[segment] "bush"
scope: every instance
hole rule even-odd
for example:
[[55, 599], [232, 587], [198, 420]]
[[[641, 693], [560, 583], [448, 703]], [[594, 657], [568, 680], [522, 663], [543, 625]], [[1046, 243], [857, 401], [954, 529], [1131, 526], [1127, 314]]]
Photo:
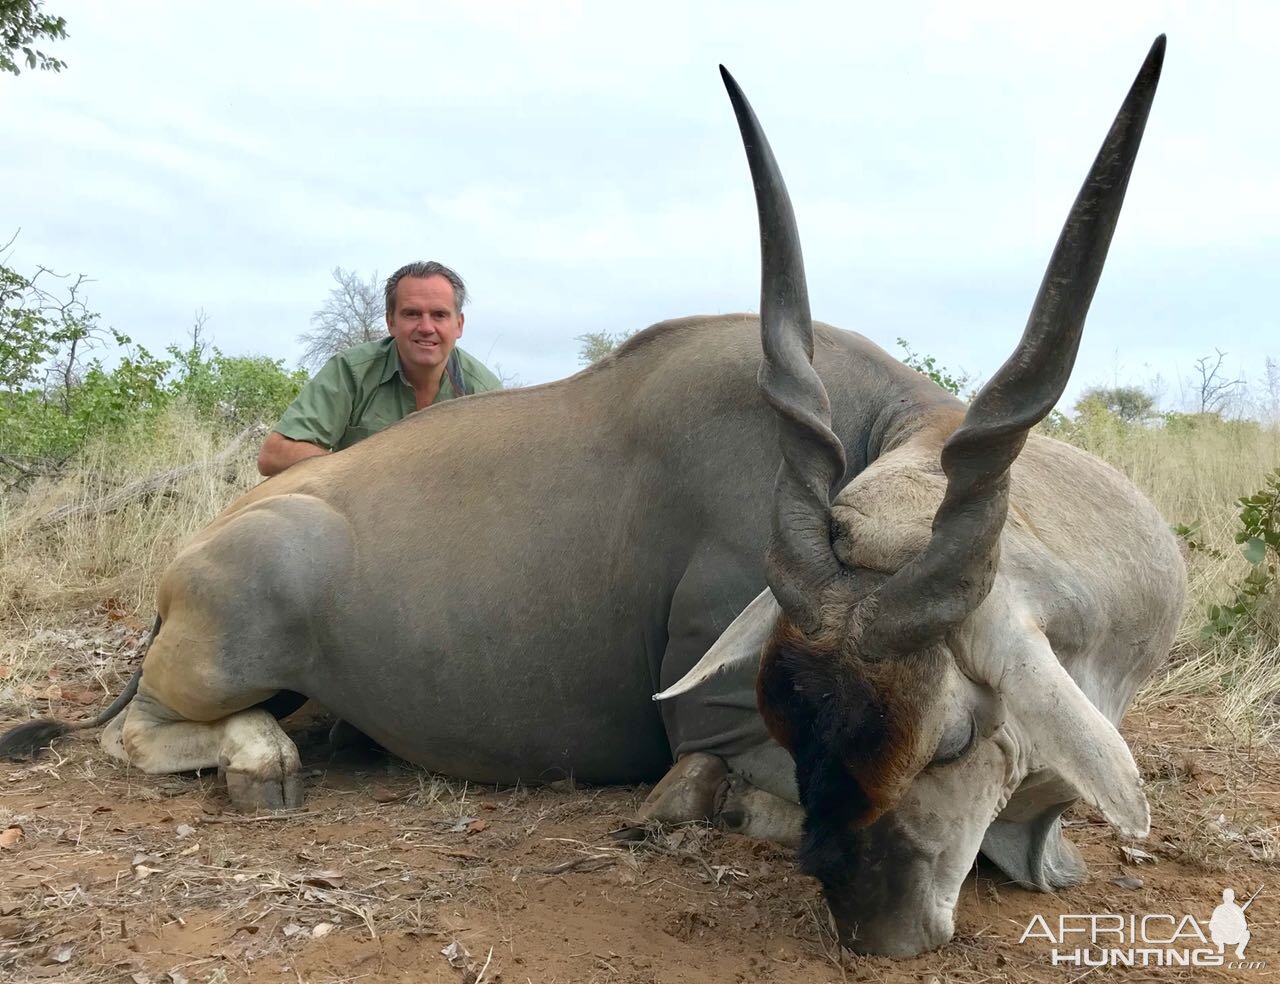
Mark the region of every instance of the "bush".
[[1075, 405], [1077, 413], [1095, 413], [1099, 410], [1104, 410], [1125, 423], [1139, 423], [1153, 415], [1155, 402], [1153, 397], [1139, 387], [1129, 386], [1125, 387], [1093, 387], [1085, 390]]
[[[14, 485], [55, 469], [97, 439], [110, 439], [128, 429], [134, 437], [154, 427], [159, 416], [176, 401], [189, 406], [194, 417], [222, 429], [241, 429], [256, 420], [268, 424], [277, 420], [308, 378], [303, 370], [286, 371], [282, 361], [259, 356], [229, 356], [214, 348], [208, 357], [197, 326], [189, 347], [169, 346], [170, 359], [159, 358], [120, 332], [99, 330], [96, 317], [75, 294], [83, 277], [58, 296], [6, 266], [0, 265], [0, 464], [19, 477]], [[86, 351], [103, 345], [115, 349], [120, 359], [109, 369], [101, 357], [85, 362]]]
[[1280, 572], [1280, 467], [1266, 478], [1263, 488], [1251, 495], [1239, 498], [1239, 525], [1234, 536], [1250, 569], [1247, 575], [1234, 586], [1234, 597], [1225, 604], [1209, 606], [1202, 633], [1207, 636], [1227, 637], [1238, 634], [1246, 641], [1251, 641], [1258, 630], [1268, 628], [1266, 614], [1274, 614], [1275, 604], [1274, 594]]
[[[68, 390], [55, 392], [34, 388], [9, 390], [0, 399], [0, 453], [18, 456], [63, 460], [80, 450], [90, 438], [115, 432], [125, 425], [153, 416], [169, 403], [171, 396], [164, 382], [170, 363], [155, 358], [143, 347], [129, 349], [116, 367], [108, 371], [99, 359], [89, 363], [80, 380]], [[130, 346], [128, 337], [115, 332], [116, 343]]]
[[899, 337], [896, 343], [902, 351], [901, 361], [907, 366], [928, 377], [943, 389], [955, 396], [959, 396], [962, 389], [972, 381], [971, 377], [966, 373], [953, 374], [951, 370], [938, 362], [934, 356], [917, 354], [910, 346], [906, 339]]
[[205, 359], [197, 346], [182, 350], [173, 345], [168, 349], [178, 366], [178, 375], [171, 388], [174, 396], [187, 402], [201, 419], [242, 427], [255, 421], [271, 424], [277, 420], [296, 396], [309, 377], [304, 370], [285, 371], [282, 360], [273, 360], [264, 356], [227, 356], [214, 346], [212, 358]]

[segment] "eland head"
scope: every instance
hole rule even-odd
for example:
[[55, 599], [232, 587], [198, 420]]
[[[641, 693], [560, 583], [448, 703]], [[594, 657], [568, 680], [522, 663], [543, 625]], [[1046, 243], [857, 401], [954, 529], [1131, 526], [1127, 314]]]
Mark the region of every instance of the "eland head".
[[906, 956], [938, 945], [952, 936], [956, 898], [989, 826], [1030, 771], [1041, 771], [1094, 806], [1125, 836], [1143, 836], [1150, 822], [1135, 762], [1113, 724], [1068, 676], [1025, 598], [1026, 590], [1053, 591], [1029, 570], [1007, 571], [1000, 551], [1010, 512], [1010, 473], [1031, 429], [1059, 400], [1072, 369], [1088, 307], [1100, 276], [1159, 77], [1165, 43], [1157, 39], [1124, 101], [1065, 223], [1017, 349], [964, 411], [927, 413], [901, 441], [831, 498], [845, 470], [845, 450], [833, 432], [827, 394], [812, 366], [813, 338], [798, 232], [784, 183], [760, 124], [735, 81], [723, 72], [740, 127], [756, 190], [762, 242], [762, 393], [777, 415], [782, 455], [767, 562], [768, 582], [776, 604], [751, 606], [735, 632], [763, 644], [757, 683], [758, 707], [773, 737], [793, 755], [804, 820], [801, 867], [820, 880], [841, 942], [859, 950]]

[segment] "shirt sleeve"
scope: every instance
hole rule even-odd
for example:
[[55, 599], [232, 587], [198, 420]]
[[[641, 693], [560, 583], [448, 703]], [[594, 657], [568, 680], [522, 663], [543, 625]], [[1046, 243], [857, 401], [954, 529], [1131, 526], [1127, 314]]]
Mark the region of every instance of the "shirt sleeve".
[[501, 390], [503, 386], [499, 378], [475, 358], [469, 358], [465, 364], [461, 367], [465, 377], [465, 383], [469, 392], [474, 394], [497, 390]]
[[349, 424], [354, 402], [354, 379], [339, 357], [334, 357], [306, 384], [273, 429], [289, 439], [311, 442], [331, 450], [337, 446]]

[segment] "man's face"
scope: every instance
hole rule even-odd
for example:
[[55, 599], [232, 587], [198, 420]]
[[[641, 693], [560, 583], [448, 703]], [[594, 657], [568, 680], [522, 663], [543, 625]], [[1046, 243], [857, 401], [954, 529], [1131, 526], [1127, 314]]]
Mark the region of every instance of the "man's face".
[[453, 288], [442, 275], [425, 278], [402, 278], [397, 285], [394, 309], [387, 312], [388, 329], [395, 342], [402, 366], [411, 375], [426, 371], [434, 371], [444, 364], [463, 331], [464, 316], [456, 309]]

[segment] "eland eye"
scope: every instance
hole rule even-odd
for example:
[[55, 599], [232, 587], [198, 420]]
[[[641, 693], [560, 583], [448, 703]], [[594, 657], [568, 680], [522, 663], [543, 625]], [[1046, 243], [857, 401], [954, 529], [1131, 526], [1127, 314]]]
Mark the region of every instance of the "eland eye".
[[957, 722], [946, 729], [930, 763], [931, 766], [946, 764], [956, 761], [968, 753], [975, 743], [977, 735], [976, 725], [972, 715], [966, 715], [963, 721]]

